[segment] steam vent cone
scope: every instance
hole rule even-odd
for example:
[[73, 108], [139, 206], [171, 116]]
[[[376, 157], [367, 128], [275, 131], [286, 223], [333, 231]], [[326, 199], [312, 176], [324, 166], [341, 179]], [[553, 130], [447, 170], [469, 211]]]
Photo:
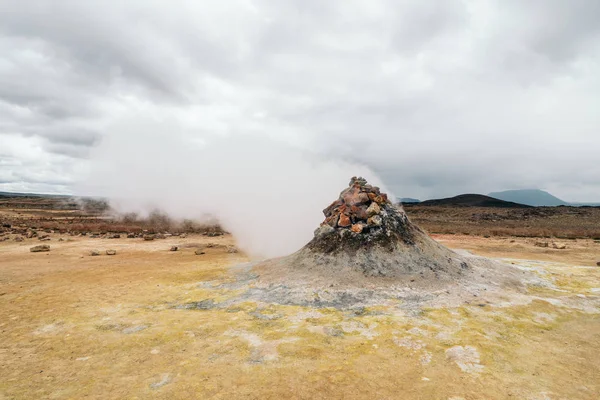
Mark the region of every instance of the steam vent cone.
[[295, 271], [309, 271], [332, 276], [346, 274], [370, 277], [406, 278], [412, 275], [430, 279], [452, 279], [467, 273], [470, 267], [462, 257], [433, 240], [422, 230], [411, 222], [401, 206], [392, 204], [387, 195], [361, 177], [352, 177], [349, 187], [342, 191], [338, 199], [323, 210], [325, 219], [315, 232], [312, 240], [297, 252], [278, 261], [279, 265]]

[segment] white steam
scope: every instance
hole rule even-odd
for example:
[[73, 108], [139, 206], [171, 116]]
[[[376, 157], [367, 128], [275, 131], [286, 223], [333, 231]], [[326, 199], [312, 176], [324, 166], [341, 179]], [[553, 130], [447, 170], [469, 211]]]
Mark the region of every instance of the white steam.
[[93, 154], [90, 178], [82, 188], [85, 192], [107, 197], [116, 211], [145, 213], [158, 209], [177, 219], [194, 219], [200, 221], [211, 215], [216, 217], [224, 228], [233, 234], [239, 246], [253, 256], [270, 257], [285, 255], [297, 250], [310, 240], [314, 230], [323, 219], [322, 209], [329, 205], [347, 185], [350, 177], [361, 175], [375, 185], [382, 186], [376, 175], [368, 167], [325, 158], [317, 154], [290, 147], [278, 141], [249, 135], [209, 136], [199, 140], [187, 132], [176, 132], [168, 123], [145, 122], [130, 122], [118, 124], [103, 140]]

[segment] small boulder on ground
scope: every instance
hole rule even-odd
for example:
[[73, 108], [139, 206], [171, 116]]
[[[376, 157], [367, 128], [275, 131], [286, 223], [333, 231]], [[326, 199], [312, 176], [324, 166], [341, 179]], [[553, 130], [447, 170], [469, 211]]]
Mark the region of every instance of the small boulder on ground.
[[596, 265], [600, 267], [600, 262], [599, 260], [596, 264]]
[[155, 239], [155, 236], [150, 234], [147, 234], [143, 236], [143, 239], [146, 241], [151, 241]]
[[18, 236], [14, 238], [15, 243], [16, 242], [20, 242], [24, 241], [24, 238], [22, 236]]
[[539, 247], [545, 248], [549, 247], [549, 246], [548, 242], [536, 242], [535, 241], [534, 246]]
[[111, 249], [107, 250], [106, 249], [106, 254], [109, 255], [116, 255], [117, 252], [115, 251], [117, 250]]
[[99, 256], [100, 254], [101, 253], [97, 250], [91, 250], [90, 252], [90, 256]]
[[176, 251], [178, 250], [178, 246], [171, 246], [170, 251]]
[[46, 252], [50, 251], [50, 246], [48, 245], [38, 245], [30, 248], [30, 252]]
[[205, 251], [201, 248], [197, 249], [195, 251], [196, 256], [197, 255], [201, 255], [205, 254]]

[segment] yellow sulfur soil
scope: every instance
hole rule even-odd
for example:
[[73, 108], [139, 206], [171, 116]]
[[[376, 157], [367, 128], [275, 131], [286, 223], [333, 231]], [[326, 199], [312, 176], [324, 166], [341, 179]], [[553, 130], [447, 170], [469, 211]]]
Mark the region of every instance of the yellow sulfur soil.
[[[215, 287], [232, 279], [228, 267], [247, 261], [243, 254], [228, 254], [223, 247], [207, 249], [205, 255], [195, 255], [193, 246], [176, 252], [168, 251], [171, 246], [192, 243], [234, 244], [231, 237], [208, 238], [196, 236], [144, 242], [140, 239], [99, 239], [79, 238], [59, 243], [53, 234], [50, 253], [29, 253], [36, 240], [0, 242], [0, 399], [190, 399], [537, 399], [599, 399], [600, 387], [600, 311], [594, 299], [600, 296], [600, 268], [581, 268], [574, 265], [590, 265], [600, 247], [591, 241], [577, 241], [580, 251], [539, 249], [526, 239], [516, 241], [450, 236], [441, 238], [446, 245], [490, 256], [515, 259], [514, 264], [534, 268], [555, 286], [530, 289], [537, 298], [526, 304], [511, 305], [509, 298], [504, 306], [473, 303], [450, 309], [425, 309], [413, 314], [393, 305], [356, 310], [321, 309], [250, 302], [235, 303], [223, 308], [193, 309], [176, 308], [188, 303], [211, 299], [221, 303], [244, 292], [247, 287]], [[117, 255], [90, 257], [89, 250], [117, 249]], [[518, 259], [548, 261], [535, 263]]]

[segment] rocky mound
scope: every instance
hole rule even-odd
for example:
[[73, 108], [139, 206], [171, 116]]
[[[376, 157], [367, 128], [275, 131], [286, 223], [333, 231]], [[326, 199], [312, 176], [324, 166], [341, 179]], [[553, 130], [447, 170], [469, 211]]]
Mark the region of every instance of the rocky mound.
[[437, 280], [456, 277], [469, 271], [469, 264], [457, 254], [437, 243], [418, 227], [411, 223], [403, 209], [392, 204], [385, 193], [381, 193], [379, 188], [368, 184], [365, 179], [353, 177], [348, 188], [341, 192], [340, 197], [324, 210], [325, 219], [316, 231], [312, 240], [299, 251], [287, 257], [271, 261], [279, 269], [330, 276], [336, 280], [341, 277], [355, 276], [400, 278], [413, 276]]

